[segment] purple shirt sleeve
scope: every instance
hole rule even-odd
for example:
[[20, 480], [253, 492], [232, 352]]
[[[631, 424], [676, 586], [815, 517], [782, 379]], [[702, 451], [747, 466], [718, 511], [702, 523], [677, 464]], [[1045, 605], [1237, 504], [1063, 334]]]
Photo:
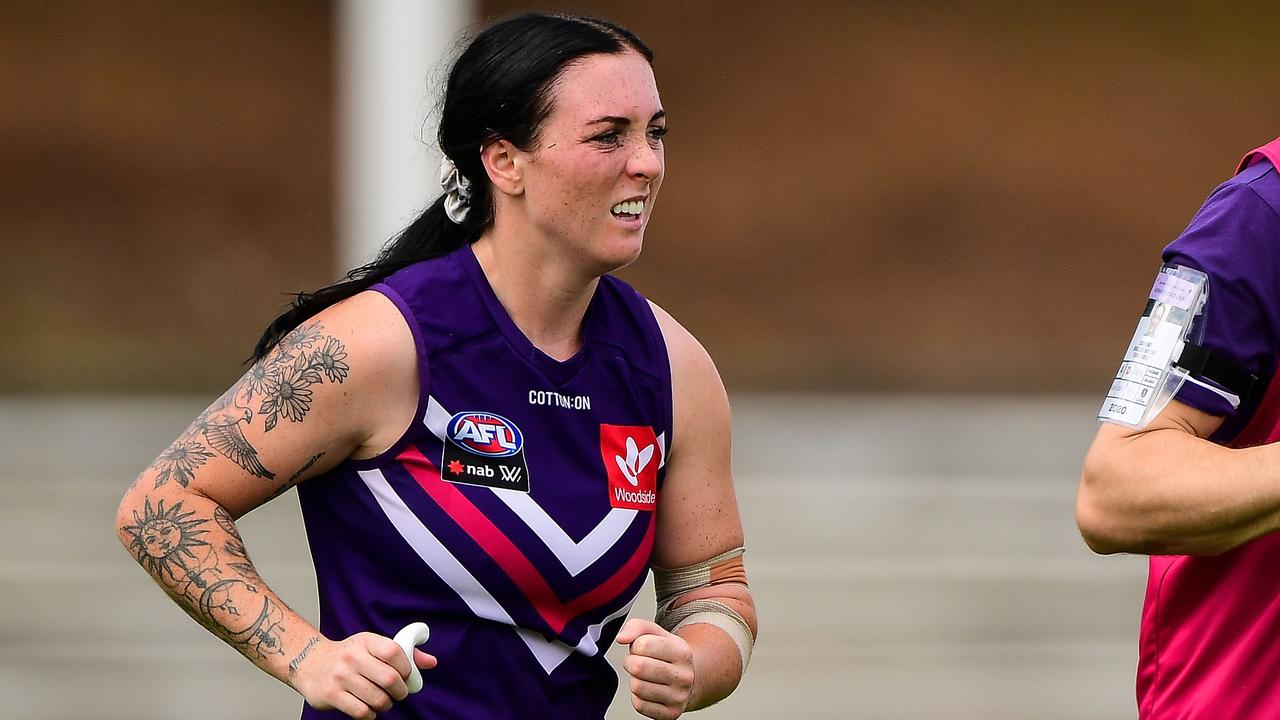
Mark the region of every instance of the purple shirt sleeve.
[[1204, 323], [1203, 345], [1228, 357], [1259, 377], [1261, 382], [1248, 403], [1237, 412], [1222, 397], [1190, 383], [1184, 383], [1176, 399], [1209, 413], [1229, 418], [1216, 436], [1232, 436], [1244, 427], [1261, 398], [1262, 388], [1273, 376], [1280, 353], [1280, 231], [1280, 178], [1270, 163], [1260, 163], [1217, 187], [1194, 217], [1185, 231], [1163, 251], [1164, 263], [1198, 268], [1209, 277], [1208, 299], [1199, 322]]

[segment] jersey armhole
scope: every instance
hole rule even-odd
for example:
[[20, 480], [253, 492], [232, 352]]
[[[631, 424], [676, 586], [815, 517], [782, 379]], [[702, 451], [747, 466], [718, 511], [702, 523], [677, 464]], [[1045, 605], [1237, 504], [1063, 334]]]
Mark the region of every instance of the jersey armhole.
[[673, 373], [670, 354], [664, 335], [653, 306], [648, 299], [632, 288], [628, 288], [638, 297], [644, 309], [643, 320], [648, 330], [653, 347], [663, 355], [663, 361], [660, 365], [665, 376], [662, 380], [663, 396], [663, 410], [666, 433], [665, 442], [662, 449], [664, 462], [662, 479], [665, 480], [665, 464], [674, 445], [675, 422], [674, 411]]
[[417, 424], [424, 420], [429, 394], [428, 390], [429, 366], [425, 341], [412, 309], [405, 300], [396, 290], [386, 283], [377, 283], [368, 289], [383, 295], [397, 308], [410, 331], [414, 341], [419, 383], [419, 392], [413, 417], [404, 431], [387, 449], [375, 456], [363, 459], [351, 459], [346, 462], [355, 469], [369, 469], [385, 465], [387, 461], [398, 456], [408, 443]]

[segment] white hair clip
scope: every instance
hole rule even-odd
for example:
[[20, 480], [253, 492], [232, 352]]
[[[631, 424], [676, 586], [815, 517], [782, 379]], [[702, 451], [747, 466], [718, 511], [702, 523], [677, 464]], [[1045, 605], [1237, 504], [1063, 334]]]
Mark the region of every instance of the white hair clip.
[[471, 181], [462, 175], [452, 160], [446, 155], [442, 157], [439, 169], [439, 181], [445, 193], [445, 199], [444, 203], [446, 214], [451, 221], [457, 224], [462, 224], [469, 212], [471, 195], [470, 191]]

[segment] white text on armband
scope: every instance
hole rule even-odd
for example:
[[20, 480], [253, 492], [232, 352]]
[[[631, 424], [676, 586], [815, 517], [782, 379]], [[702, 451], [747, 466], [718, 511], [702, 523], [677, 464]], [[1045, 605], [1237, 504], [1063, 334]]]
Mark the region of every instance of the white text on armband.
[[552, 391], [529, 390], [528, 400], [531, 405], [539, 405], [559, 407], [567, 409], [580, 410], [591, 410], [591, 397], [584, 395], [566, 395]]

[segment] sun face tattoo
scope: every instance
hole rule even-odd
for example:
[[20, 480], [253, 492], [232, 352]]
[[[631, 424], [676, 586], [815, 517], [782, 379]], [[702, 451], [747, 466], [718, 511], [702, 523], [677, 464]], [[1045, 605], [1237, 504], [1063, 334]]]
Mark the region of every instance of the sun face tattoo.
[[158, 577], [173, 578], [189, 574], [188, 567], [198, 560], [196, 551], [210, 545], [199, 537], [210, 531], [199, 529], [208, 521], [192, 517], [196, 512], [182, 512], [182, 502], [176, 502], [166, 511], [163, 499], [153, 508], [149, 496], [140, 516], [137, 510], [133, 510], [133, 524], [123, 528], [131, 538], [129, 549], [147, 572]]
[[163, 499], [155, 507], [147, 497], [142, 515], [133, 510], [134, 524], [122, 528], [130, 537], [130, 551], [147, 572], [160, 580], [176, 594], [195, 600], [191, 585], [201, 583], [201, 575], [209, 572], [208, 561], [211, 550], [209, 543], [199, 538], [209, 531], [200, 528], [208, 521], [194, 517], [194, 511], [183, 513], [183, 502], [178, 502], [166, 509]]
[[195, 517], [195, 511], [184, 512], [182, 501], [167, 508], [163, 499], [152, 505], [150, 498], [146, 498], [142, 514], [134, 511], [134, 524], [122, 528], [130, 536], [129, 549], [138, 562], [172, 594], [186, 599], [189, 608], [198, 610], [197, 620], [247, 653], [263, 657], [270, 654], [283, 655], [282, 639], [284, 610], [258, 589], [260, 580], [252, 566], [229, 513], [220, 507], [215, 510], [215, 522], [231, 535], [224, 543], [224, 551], [242, 562], [228, 563], [241, 577], [226, 578], [217, 550], [200, 537], [210, 532], [202, 528], [210, 519]]

